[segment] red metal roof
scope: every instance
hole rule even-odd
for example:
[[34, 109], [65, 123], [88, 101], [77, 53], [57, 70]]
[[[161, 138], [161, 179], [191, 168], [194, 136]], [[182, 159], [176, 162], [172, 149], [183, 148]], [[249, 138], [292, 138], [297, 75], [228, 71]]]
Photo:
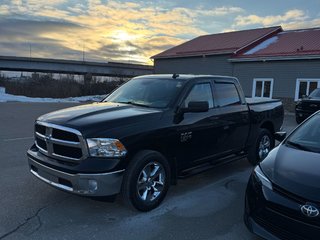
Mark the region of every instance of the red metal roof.
[[282, 31], [282, 29], [279, 25], [275, 27], [263, 28], [231, 32], [208, 35], [201, 36], [196, 38], [177, 46], [167, 50], [152, 57], [153, 59], [162, 58], [180, 57], [191, 56], [195, 56], [233, 53], [247, 46], [273, 34]]
[[297, 58], [304, 56], [316, 55], [320, 55], [320, 28], [314, 28], [310, 29], [304, 29], [285, 31], [281, 32], [274, 36], [254, 46], [238, 55], [236, 55], [232, 58], [242, 58], [248, 59], [255, 58], [264, 58], [273, 57], [271, 58], [280, 57], [293, 57]]

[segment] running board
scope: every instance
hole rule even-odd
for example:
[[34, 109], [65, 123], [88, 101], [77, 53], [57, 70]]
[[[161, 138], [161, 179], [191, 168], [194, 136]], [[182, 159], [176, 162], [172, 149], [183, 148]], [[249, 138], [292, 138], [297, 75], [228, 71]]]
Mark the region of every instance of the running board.
[[235, 155], [227, 157], [220, 159], [217, 161], [213, 161], [201, 164], [191, 168], [184, 170], [179, 174], [178, 178], [180, 179], [184, 179], [198, 174], [209, 170], [219, 166], [222, 166], [235, 161], [240, 160], [247, 157], [247, 154], [243, 154], [241, 155]]

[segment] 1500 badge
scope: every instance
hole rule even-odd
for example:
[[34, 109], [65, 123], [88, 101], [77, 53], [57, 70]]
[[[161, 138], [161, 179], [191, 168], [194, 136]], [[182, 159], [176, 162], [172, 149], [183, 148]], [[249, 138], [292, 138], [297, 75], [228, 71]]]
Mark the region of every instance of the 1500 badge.
[[180, 141], [183, 143], [184, 142], [190, 141], [188, 140], [192, 139], [192, 132], [188, 132], [184, 133], [181, 133], [180, 137]]

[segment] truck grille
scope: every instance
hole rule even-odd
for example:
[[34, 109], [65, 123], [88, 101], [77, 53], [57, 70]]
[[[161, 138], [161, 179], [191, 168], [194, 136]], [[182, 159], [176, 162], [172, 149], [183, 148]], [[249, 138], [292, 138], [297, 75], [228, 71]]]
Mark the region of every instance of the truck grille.
[[64, 160], [77, 161], [81, 160], [87, 156], [87, 150], [85, 142], [80, 132], [74, 129], [69, 128], [53, 124], [46, 123], [42, 122], [36, 122], [35, 127], [35, 143], [40, 152], [45, 155], [51, 157], [55, 158], [59, 160]]

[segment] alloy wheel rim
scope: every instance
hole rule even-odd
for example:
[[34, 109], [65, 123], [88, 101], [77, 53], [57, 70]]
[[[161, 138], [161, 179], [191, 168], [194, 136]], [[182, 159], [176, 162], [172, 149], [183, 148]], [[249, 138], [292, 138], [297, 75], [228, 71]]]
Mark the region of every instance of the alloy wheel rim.
[[164, 188], [164, 186], [166, 178], [165, 171], [163, 167], [160, 163], [153, 161], [155, 162], [148, 163], [141, 171], [138, 178], [137, 185], [137, 192], [140, 199], [145, 202], [151, 202], [157, 199], [161, 194]]
[[269, 136], [265, 135], [261, 138], [259, 145], [259, 156], [260, 160], [262, 160], [267, 156], [270, 151], [271, 147], [271, 140]]

